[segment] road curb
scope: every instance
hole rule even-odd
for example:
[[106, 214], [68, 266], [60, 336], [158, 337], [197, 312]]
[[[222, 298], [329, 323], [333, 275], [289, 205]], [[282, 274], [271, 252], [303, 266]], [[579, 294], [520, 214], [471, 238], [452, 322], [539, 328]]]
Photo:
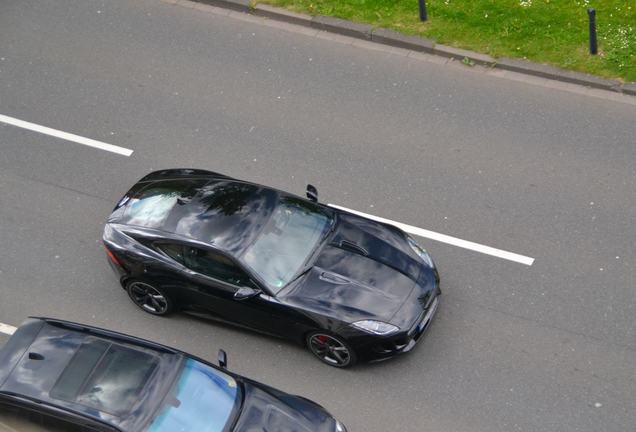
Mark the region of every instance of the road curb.
[[408, 49], [419, 52], [424, 52], [433, 54], [435, 45], [433, 41], [428, 39], [412, 36], [404, 35], [389, 29], [381, 28], [375, 28], [371, 34], [371, 40], [375, 42], [396, 47]]
[[319, 15], [312, 18], [311, 26], [319, 30], [327, 31], [339, 34], [356, 38], [368, 40], [371, 39], [371, 34], [374, 28], [370, 25], [353, 22], [332, 17]]
[[479, 64], [485, 66], [491, 67], [496, 66], [497, 60], [488, 55], [439, 44], [435, 44], [434, 50], [433, 54], [453, 59], [460, 60], [468, 59], [469, 63]]
[[435, 43], [430, 39], [402, 34], [385, 28], [375, 28], [371, 25], [358, 23], [327, 16], [312, 16], [294, 12], [264, 4], [253, 4], [251, 0], [192, 0], [198, 2], [205, 3], [215, 6], [253, 14], [275, 20], [304, 26], [365, 40], [369, 40], [376, 43], [440, 56], [465, 62], [470, 65], [477, 64], [493, 68], [515, 72], [538, 77], [636, 96], [636, 82], [623, 83], [618, 80], [607, 79], [579, 72], [571, 71], [552, 66], [519, 59], [502, 58], [496, 59], [488, 55]]
[[311, 27], [312, 17], [305, 14], [296, 13], [278, 8], [273, 7], [265, 4], [257, 4], [253, 7], [251, 12], [255, 15], [293, 24]]
[[251, 8], [251, 0], [194, 0], [194, 1], [211, 5], [216, 7], [230, 9], [236, 11], [245, 12], [249, 12]]
[[528, 61], [516, 59], [500, 58], [495, 66], [500, 69], [508, 70], [551, 79], [555, 79], [564, 82], [577, 84], [589, 87], [621, 92], [622, 88], [622, 83], [617, 80], [612, 80], [578, 72], [564, 70], [548, 65], [535, 63]]
[[635, 95], [636, 97], [636, 83], [626, 83], [628, 84], [623, 84], [622, 89], [623, 92], [630, 95]]

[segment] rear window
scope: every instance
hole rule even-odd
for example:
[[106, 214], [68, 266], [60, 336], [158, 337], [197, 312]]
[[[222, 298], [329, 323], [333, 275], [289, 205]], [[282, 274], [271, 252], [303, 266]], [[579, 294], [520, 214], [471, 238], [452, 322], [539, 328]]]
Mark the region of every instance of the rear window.
[[181, 206], [189, 203], [192, 199], [209, 180], [176, 180], [156, 182], [148, 186], [135, 196], [123, 202], [125, 205], [125, 211], [122, 222], [129, 225], [142, 226], [152, 228], [159, 228], [163, 226], [169, 216], [177, 206]]
[[84, 405], [120, 417], [129, 412], [134, 405], [157, 365], [157, 360], [153, 355], [97, 339], [83, 343], [78, 349], [50, 392], [52, 398], [59, 399]]

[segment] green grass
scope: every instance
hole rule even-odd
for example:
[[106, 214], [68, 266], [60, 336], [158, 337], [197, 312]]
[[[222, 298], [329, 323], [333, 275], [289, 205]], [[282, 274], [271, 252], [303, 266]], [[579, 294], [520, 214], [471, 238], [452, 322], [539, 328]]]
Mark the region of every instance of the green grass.
[[[422, 24], [418, 19], [418, 0], [256, 0], [260, 2], [314, 15], [328, 15], [396, 30], [404, 33], [424, 36], [445, 44], [489, 54], [495, 57], [515, 57], [612, 78], [620, 78], [626, 81], [636, 81], [636, 0], [427, 0], [428, 22]], [[588, 20], [586, 11], [588, 7], [596, 7], [599, 55], [591, 56], [588, 52]]]

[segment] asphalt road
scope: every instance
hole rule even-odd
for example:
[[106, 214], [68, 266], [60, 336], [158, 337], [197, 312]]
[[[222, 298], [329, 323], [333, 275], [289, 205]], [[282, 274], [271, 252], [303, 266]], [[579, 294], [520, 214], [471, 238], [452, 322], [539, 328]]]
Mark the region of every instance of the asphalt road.
[[[0, 123], [0, 322], [17, 326], [27, 315], [47, 315], [106, 327], [162, 342], [213, 360], [221, 347], [228, 351], [230, 369], [321, 403], [355, 432], [410, 431], [635, 431], [636, 420], [636, 106], [503, 79], [476, 72], [357, 47], [154, 0], [70, 1], [4, 0], [0, 7], [0, 113], [135, 150], [129, 158]], [[440, 267], [444, 298], [434, 325], [414, 352], [394, 360], [343, 371], [324, 366], [296, 345], [183, 315], [160, 319], [142, 313], [129, 301], [109, 269], [100, 242], [102, 222], [127, 187], [150, 170], [167, 167], [200, 167], [302, 193], [308, 181], [318, 186], [321, 200], [536, 258], [532, 267], [423, 239]]]

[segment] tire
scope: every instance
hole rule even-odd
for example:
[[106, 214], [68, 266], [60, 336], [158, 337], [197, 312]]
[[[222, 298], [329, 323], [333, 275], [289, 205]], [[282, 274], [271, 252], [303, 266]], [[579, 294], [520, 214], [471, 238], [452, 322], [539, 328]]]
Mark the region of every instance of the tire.
[[308, 349], [314, 356], [324, 363], [330, 366], [340, 368], [347, 368], [357, 364], [357, 356], [355, 352], [347, 342], [342, 338], [324, 331], [313, 331], [307, 335], [305, 342]]
[[174, 309], [174, 303], [170, 297], [166, 294], [165, 290], [148, 281], [136, 279], [131, 279], [126, 282], [126, 290], [130, 298], [134, 304], [144, 311], [153, 315], [164, 316], [170, 314]]

